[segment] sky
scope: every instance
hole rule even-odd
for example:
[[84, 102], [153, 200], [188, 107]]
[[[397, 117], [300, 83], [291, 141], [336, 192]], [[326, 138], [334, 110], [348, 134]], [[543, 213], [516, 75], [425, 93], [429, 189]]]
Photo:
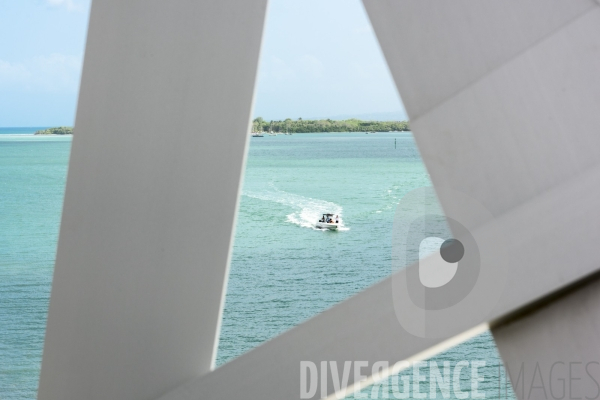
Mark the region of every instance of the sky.
[[[257, 84], [254, 115], [267, 119], [302, 118], [325, 118], [404, 119], [406, 114], [366, 14], [359, 0], [270, 0]], [[91, 0], [0, 0], [0, 126], [47, 126], [72, 125], [74, 120]]]

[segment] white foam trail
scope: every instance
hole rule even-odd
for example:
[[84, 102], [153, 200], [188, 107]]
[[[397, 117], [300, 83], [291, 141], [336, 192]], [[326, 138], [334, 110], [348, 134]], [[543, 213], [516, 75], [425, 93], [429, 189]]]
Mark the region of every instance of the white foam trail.
[[262, 192], [244, 192], [243, 195], [253, 198], [266, 201], [270, 201], [286, 205], [296, 210], [287, 215], [287, 221], [300, 226], [316, 230], [322, 230], [315, 227], [316, 223], [324, 213], [330, 213], [339, 216], [339, 225], [338, 230], [343, 231], [350, 230], [343, 224], [342, 213], [343, 209], [340, 205], [324, 200], [311, 198], [283, 191], [275, 188], [271, 185], [274, 189]]

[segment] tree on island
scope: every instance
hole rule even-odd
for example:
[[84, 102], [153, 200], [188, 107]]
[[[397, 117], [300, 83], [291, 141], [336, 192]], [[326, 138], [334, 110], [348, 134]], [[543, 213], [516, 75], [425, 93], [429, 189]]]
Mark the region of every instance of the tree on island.
[[263, 118], [262, 117], [258, 117], [253, 120], [252, 131], [253, 132], [262, 132], [263, 130], [263, 126], [265, 122]]

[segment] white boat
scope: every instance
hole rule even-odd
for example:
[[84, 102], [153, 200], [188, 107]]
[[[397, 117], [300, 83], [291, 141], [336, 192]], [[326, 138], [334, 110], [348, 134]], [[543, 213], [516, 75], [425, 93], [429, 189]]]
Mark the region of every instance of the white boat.
[[316, 225], [317, 228], [322, 229], [337, 230], [339, 225], [339, 217], [338, 219], [336, 215], [334, 219], [334, 214], [323, 214], [322, 219], [317, 222]]

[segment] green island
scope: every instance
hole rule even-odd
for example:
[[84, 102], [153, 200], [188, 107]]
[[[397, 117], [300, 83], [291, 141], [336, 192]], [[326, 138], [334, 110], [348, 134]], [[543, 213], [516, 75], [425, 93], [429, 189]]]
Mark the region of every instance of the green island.
[[364, 121], [356, 119], [338, 120], [325, 119], [323, 120], [303, 120], [301, 117], [296, 120], [289, 119], [274, 121], [267, 121], [260, 117], [253, 119], [252, 128], [252, 133], [262, 132], [285, 133], [308, 133], [331, 132], [378, 132], [401, 131], [408, 131], [410, 130], [408, 121]]
[[68, 135], [73, 134], [73, 128], [71, 127], [66, 127], [62, 126], [64, 127], [56, 127], [43, 130], [36, 131], [33, 135]]

